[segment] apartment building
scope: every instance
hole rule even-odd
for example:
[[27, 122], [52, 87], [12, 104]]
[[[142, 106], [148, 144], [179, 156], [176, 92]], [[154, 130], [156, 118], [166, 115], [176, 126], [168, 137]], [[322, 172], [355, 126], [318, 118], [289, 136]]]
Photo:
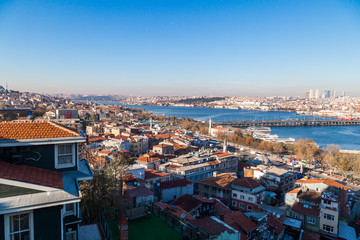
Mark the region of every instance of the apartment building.
[[231, 153], [217, 152], [211, 153], [191, 153], [175, 158], [171, 159], [166, 163], [159, 166], [160, 171], [168, 172], [173, 174], [174, 178], [186, 178], [194, 182], [214, 175], [214, 173], [220, 174], [221, 173], [232, 173], [237, 172], [238, 162], [238, 158]]
[[245, 211], [251, 211], [257, 208], [257, 206], [260, 202], [262, 198], [262, 192], [266, 189], [259, 182], [251, 178], [239, 178], [233, 182], [231, 188], [232, 192], [231, 197], [232, 207]]

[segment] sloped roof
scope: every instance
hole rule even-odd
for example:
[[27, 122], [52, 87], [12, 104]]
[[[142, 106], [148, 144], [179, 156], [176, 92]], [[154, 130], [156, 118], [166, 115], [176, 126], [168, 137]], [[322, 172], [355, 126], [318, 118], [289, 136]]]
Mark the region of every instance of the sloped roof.
[[261, 184], [255, 180], [249, 177], [244, 177], [246, 178], [240, 178], [233, 182], [233, 184], [239, 186], [251, 189], [257, 188], [257, 187], [261, 186]]
[[190, 180], [185, 178], [181, 179], [176, 179], [160, 183], [160, 189], [164, 189], [180, 187], [184, 187], [188, 185], [194, 183]]
[[62, 173], [57, 172], [40, 168], [23, 165], [17, 165], [9, 163], [4, 161], [0, 161], [0, 178], [36, 184], [57, 188], [63, 189]]
[[317, 206], [307, 205], [307, 207], [305, 207], [305, 204], [298, 202], [297, 202], [291, 207], [291, 211], [298, 213], [302, 215], [309, 215], [317, 217], [319, 217], [320, 211], [319, 207]]
[[189, 194], [185, 194], [172, 202], [171, 205], [179, 206], [180, 207], [185, 210], [185, 211], [190, 212], [200, 206], [202, 202], [201, 200], [194, 198], [193, 197], [193, 196]]
[[346, 190], [347, 190], [350, 188], [346, 186], [333, 180], [329, 179], [310, 179], [308, 180], [297, 180], [296, 183], [301, 184], [309, 184], [322, 183], [335, 188], [342, 188]]
[[251, 232], [257, 229], [258, 226], [253, 221], [248, 218], [240, 211], [235, 211], [237, 212], [234, 212], [224, 215], [224, 219], [223, 221], [232, 227], [239, 231], [244, 231], [247, 233]]
[[202, 179], [197, 182], [206, 185], [222, 188], [229, 189], [231, 188], [231, 184], [238, 178], [231, 176], [229, 173], [227, 176], [223, 176], [219, 177], [220, 176], [214, 177], [210, 177], [203, 179]]
[[210, 217], [206, 217], [206, 218], [191, 220], [190, 219], [189, 223], [195, 226], [199, 227], [203, 229], [212, 235], [213, 235], [217, 236], [226, 231], [230, 233], [234, 233], [234, 231], [217, 221], [216, 221]]
[[280, 235], [281, 233], [285, 228], [285, 227], [277, 218], [276, 219], [273, 215], [269, 214], [267, 216], [267, 224], [269, 225], [270, 229], [274, 231], [277, 235]]
[[145, 167], [145, 180], [149, 179], [153, 179], [157, 177], [161, 178], [162, 177], [172, 176], [171, 175], [170, 173], [160, 172], [155, 170], [147, 169]]
[[0, 122], [0, 140], [10, 140], [31, 139], [52, 138], [75, 137], [80, 137], [81, 135], [75, 131], [55, 123], [48, 121], [26, 121], [18, 122], [15, 121], [11, 122]]

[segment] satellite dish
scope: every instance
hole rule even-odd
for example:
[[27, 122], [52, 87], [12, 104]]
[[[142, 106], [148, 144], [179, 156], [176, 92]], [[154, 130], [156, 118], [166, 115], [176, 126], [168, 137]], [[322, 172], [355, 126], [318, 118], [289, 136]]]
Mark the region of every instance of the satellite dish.
[[273, 215], [276, 215], [276, 212], [274, 210]]
[[181, 219], [184, 219], [186, 216], [183, 212], [181, 215]]
[[158, 188], [160, 185], [160, 183], [158, 181], [157, 184]]
[[278, 218], [279, 220], [280, 216], [279, 213], [278, 215], [277, 213], [276, 218]]
[[134, 181], [134, 185], [137, 185], [138, 184], [137, 181]]

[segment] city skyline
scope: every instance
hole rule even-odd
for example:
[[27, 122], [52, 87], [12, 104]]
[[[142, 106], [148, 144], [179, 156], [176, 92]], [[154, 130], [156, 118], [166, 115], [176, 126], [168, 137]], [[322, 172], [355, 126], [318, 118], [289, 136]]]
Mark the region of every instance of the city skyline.
[[136, 95], [171, 95], [191, 96], [195, 95], [240, 96], [303, 96], [307, 89], [335, 89], [344, 90], [348, 96], [360, 96], [359, 75], [357, 67], [360, 63], [359, 55], [360, 25], [359, 3], [340, 1], [264, 2], [260, 1], [228, 2], [212, 1], [205, 5], [199, 1], [184, 2], [178, 1], [150, 1], [78, 2], [54, 1], [45, 4], [38, 1], [6, 1], [0, 4], [0, 85], [8, 84], [10, 89], [33, 92], [62, 93]]

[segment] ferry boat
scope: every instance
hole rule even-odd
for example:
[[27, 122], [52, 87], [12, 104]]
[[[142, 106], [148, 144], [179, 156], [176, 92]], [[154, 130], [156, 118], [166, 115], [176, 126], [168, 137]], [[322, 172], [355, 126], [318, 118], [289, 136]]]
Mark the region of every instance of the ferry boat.
[[269, 127], [249, 127], [245, 129], [246, 131], [256, 133], [269, 133], [271, 132], [271, 128]]

